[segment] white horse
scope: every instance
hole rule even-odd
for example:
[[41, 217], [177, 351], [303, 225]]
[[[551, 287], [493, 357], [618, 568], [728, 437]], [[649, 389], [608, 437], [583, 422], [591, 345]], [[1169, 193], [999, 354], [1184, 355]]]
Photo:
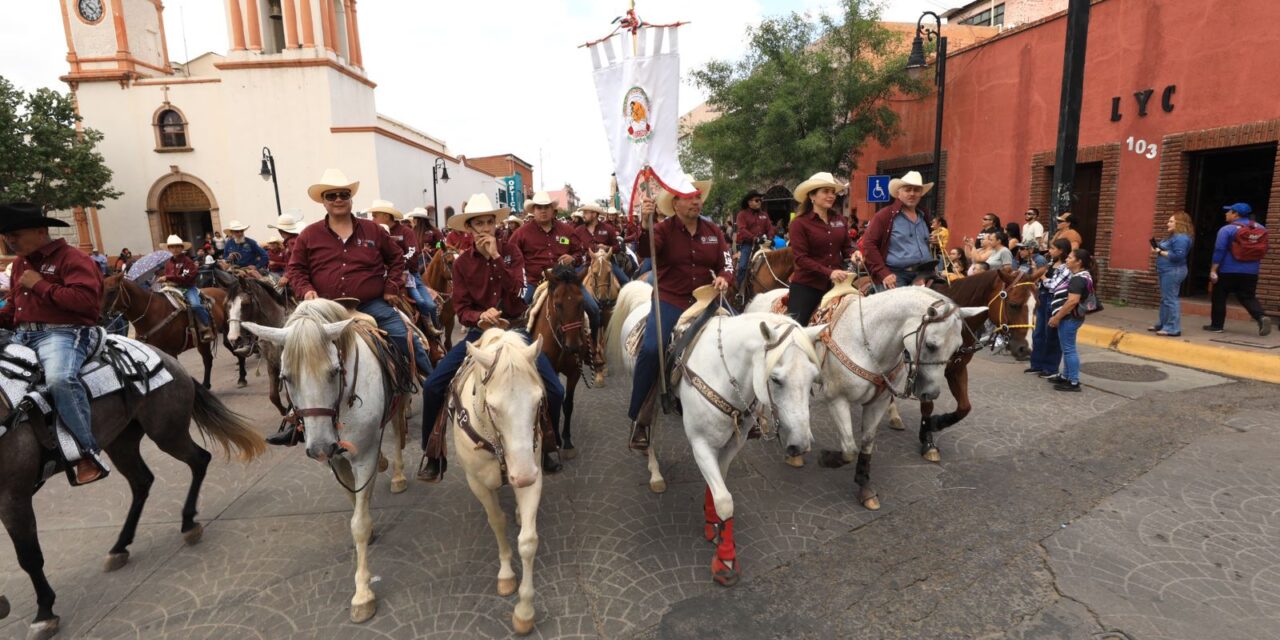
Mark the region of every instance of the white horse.
[[[625, 363], [625, 369], [629, 375], [634, 375], [636, 358], [628, 353], [625, 343], [637, 325], [646, 322], [652, 308], [653, 286], [641, 280], [633, 280], [620, 289], [611, 319], [607, 327], [606, 346], [606, 362], [612, 365], [608, 370], [613, 371], [617, 362]], [[647, 454], [650, 477], [649, 486], [652, 492], [661, 494], [666, 491], [667, 486], [657, 459], [655, 441], [657, 431], [650, 426], [650, 444]]]
[[281, 347], [281, 376], [286, 393], [305, 427], [306, 455], [322, 463], [327, 462], [355, 507], [350, 525], [356, 549], [355, 593], [351, 605], [350, 619], [357, 623], [368, 621], [377, 610], [376, 596], [370, 587], [371, 574], [368, 563], [368, 546], [372, 531], [370, 501], [380, 464], [383, 426], [392, 416], [393, 397], [388, 393], [387, 376], [379, 359], [345, 307], [325, 299], [302, 301], [281, 329], [244, 322], [243, 327], [264, 340]]
[[508, 596], [516, 591], [516, 578], [511, 566], [512, 552], [506, 533], [507, 520], [499, 501], [497, 490], [509, 482], [514, 490], [521, 527], [517, 541], [523, 566], [518, 600], [512, 615], [512, 626], [518, 635], [530, 634], [534, 626], [534, 563], [538, 542], [536, 519], [542, 491], [540, 440], [538, 416], [545, 394], [536, 364], [541, 348], [540, 339], [529, 345], [520, 334], [491, 328], [475, 343], [469, 343], [467, 363], [453, 383], [448, 419], [453, 428], [453, 442], [470, 488], [484, 508], [497, 541], [500, 565], [497, 588], [499, 596]]
[[[911, 395], [926, 401], [937, 399], [945, 385], [945, 367], [962, 343], [963, 319], [988, 311], [986, 307], [960, 307], [943, 295], [923, 287], [901, 287], [866, 297], [850, 295], [841, 302], [832, 320], [830, 333], [819, 340], [823, 389], [841, 440], [841, 451], [823, 451], [819, 462], [824, 467], [839, 467], [856, 460], [855, 480], [859, 486], [859, 500], [868, 510], [880, 509], [878, 497], [870, 482], [870, 462], [879, 425], [893, 397]], [[861, 433], [855, 437], [851, 413], [859, 405], [861, 409]]]

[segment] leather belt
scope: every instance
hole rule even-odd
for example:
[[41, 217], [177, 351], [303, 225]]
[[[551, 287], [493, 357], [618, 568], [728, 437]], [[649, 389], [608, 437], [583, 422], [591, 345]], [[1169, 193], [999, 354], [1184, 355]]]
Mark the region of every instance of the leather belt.
[[22, 322], [16, 325], [16, 329], [20, 331], [42, 331], [54, 329], [77, 328], [85, 328], [92, 325], [83, 325], [67, 323]]

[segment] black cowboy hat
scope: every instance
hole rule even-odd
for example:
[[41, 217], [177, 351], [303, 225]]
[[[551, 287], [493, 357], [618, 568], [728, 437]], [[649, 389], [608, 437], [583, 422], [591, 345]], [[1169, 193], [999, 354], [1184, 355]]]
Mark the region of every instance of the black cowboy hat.
[[45, 216], [42, 207], [36, 204], [27, 202], [15, 202], [11, 203], [0, 203], [0, 233], [8, 233], [13, 231], [37, 228], [60, 227], [70, 227], [68, 223], [58, 219]]
[[746, 209], [750, 200], [757, 197], [763, 198], [763, 194], [755, 190], [751, 190], [744, 196], [740, 202], [740, 208]]

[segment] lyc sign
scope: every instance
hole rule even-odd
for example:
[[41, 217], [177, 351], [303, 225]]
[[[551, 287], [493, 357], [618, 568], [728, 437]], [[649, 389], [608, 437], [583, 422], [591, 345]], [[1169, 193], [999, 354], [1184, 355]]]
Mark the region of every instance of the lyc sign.
[[[1138, 117], [1146, 117], [1150, 100], [1154, 94], [1154, 89], [1149, 88], [1133, 93], [1138, 110]], [[1176, 91], [1176, 85], [1167, 85], [1162, 92], [1160, 107], [1162, 111], [1168, 113], [1173, 111], [1175, 107], [1172, 101], [1173, 96]], [[1121, 105], [1121, 97], [1117, 96], [1112, 98], [1110, 121], [1115, 122], [1122, 120]]]

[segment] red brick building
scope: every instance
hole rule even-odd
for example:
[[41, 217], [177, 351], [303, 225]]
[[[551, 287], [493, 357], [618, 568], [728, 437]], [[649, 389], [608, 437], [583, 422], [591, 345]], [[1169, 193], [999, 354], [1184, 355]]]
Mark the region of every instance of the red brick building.
[[[1204, 296], [1214, 235], [1223, 222], [1222, 206], [1239, 201], [1250, 203], [1259, 222], [1280, 224], [1280, 177], [1276, 143], [1280, 142], [1280, 83], [1275, 82], [1271, 52], [1280, 44], [1280, 4], [1272, 0], [1238, 0], [1208, 3], [1156, 0], [1093, 0], [1088, 41], [1074, 207], [1086, 245], [1098, 259], [1103, 297], [1155, 305], [1159, 298], [1148, 239], [1163, 236], [1166, 219], [1175, 212], [1186, 210], [1196, 223], [1196, 235], [1186, 292], [1191, 297]], [[1038, 206], [1047, 229], [1066, 24], [1065, 13], [1058, 13], [978, 43], [953, 50], [948, 57], [941, 173], [935, 207], [949, 219], [954, 244], [977, 231], [984, 213], [995, 212], [1006, 222], [1022, 222], [1025, 207]], [[862, 149], [851, 193], [860, 217], [868, 218], [877, 206], [866, 203], [866, 173], [900, 174], [912, 168], [931, 174], [936, 97], [890, 102], [901, 117], [904, 133], [887, 149], [874, 142]], [[1269, 313], [1280, 314], [1280, 233], [1275, 233], [1260, 277], [1258, 294]]]
[[530, 197], [534, 192], [534, 186], [532, 173], [533, 165], [512, 154], [477, 157], [467, 157], [466, 162], [471, 166], [496, 176], [501, 177], [518, 174], [522, 175], [522, 182], [525, 192], [524, 197]]

